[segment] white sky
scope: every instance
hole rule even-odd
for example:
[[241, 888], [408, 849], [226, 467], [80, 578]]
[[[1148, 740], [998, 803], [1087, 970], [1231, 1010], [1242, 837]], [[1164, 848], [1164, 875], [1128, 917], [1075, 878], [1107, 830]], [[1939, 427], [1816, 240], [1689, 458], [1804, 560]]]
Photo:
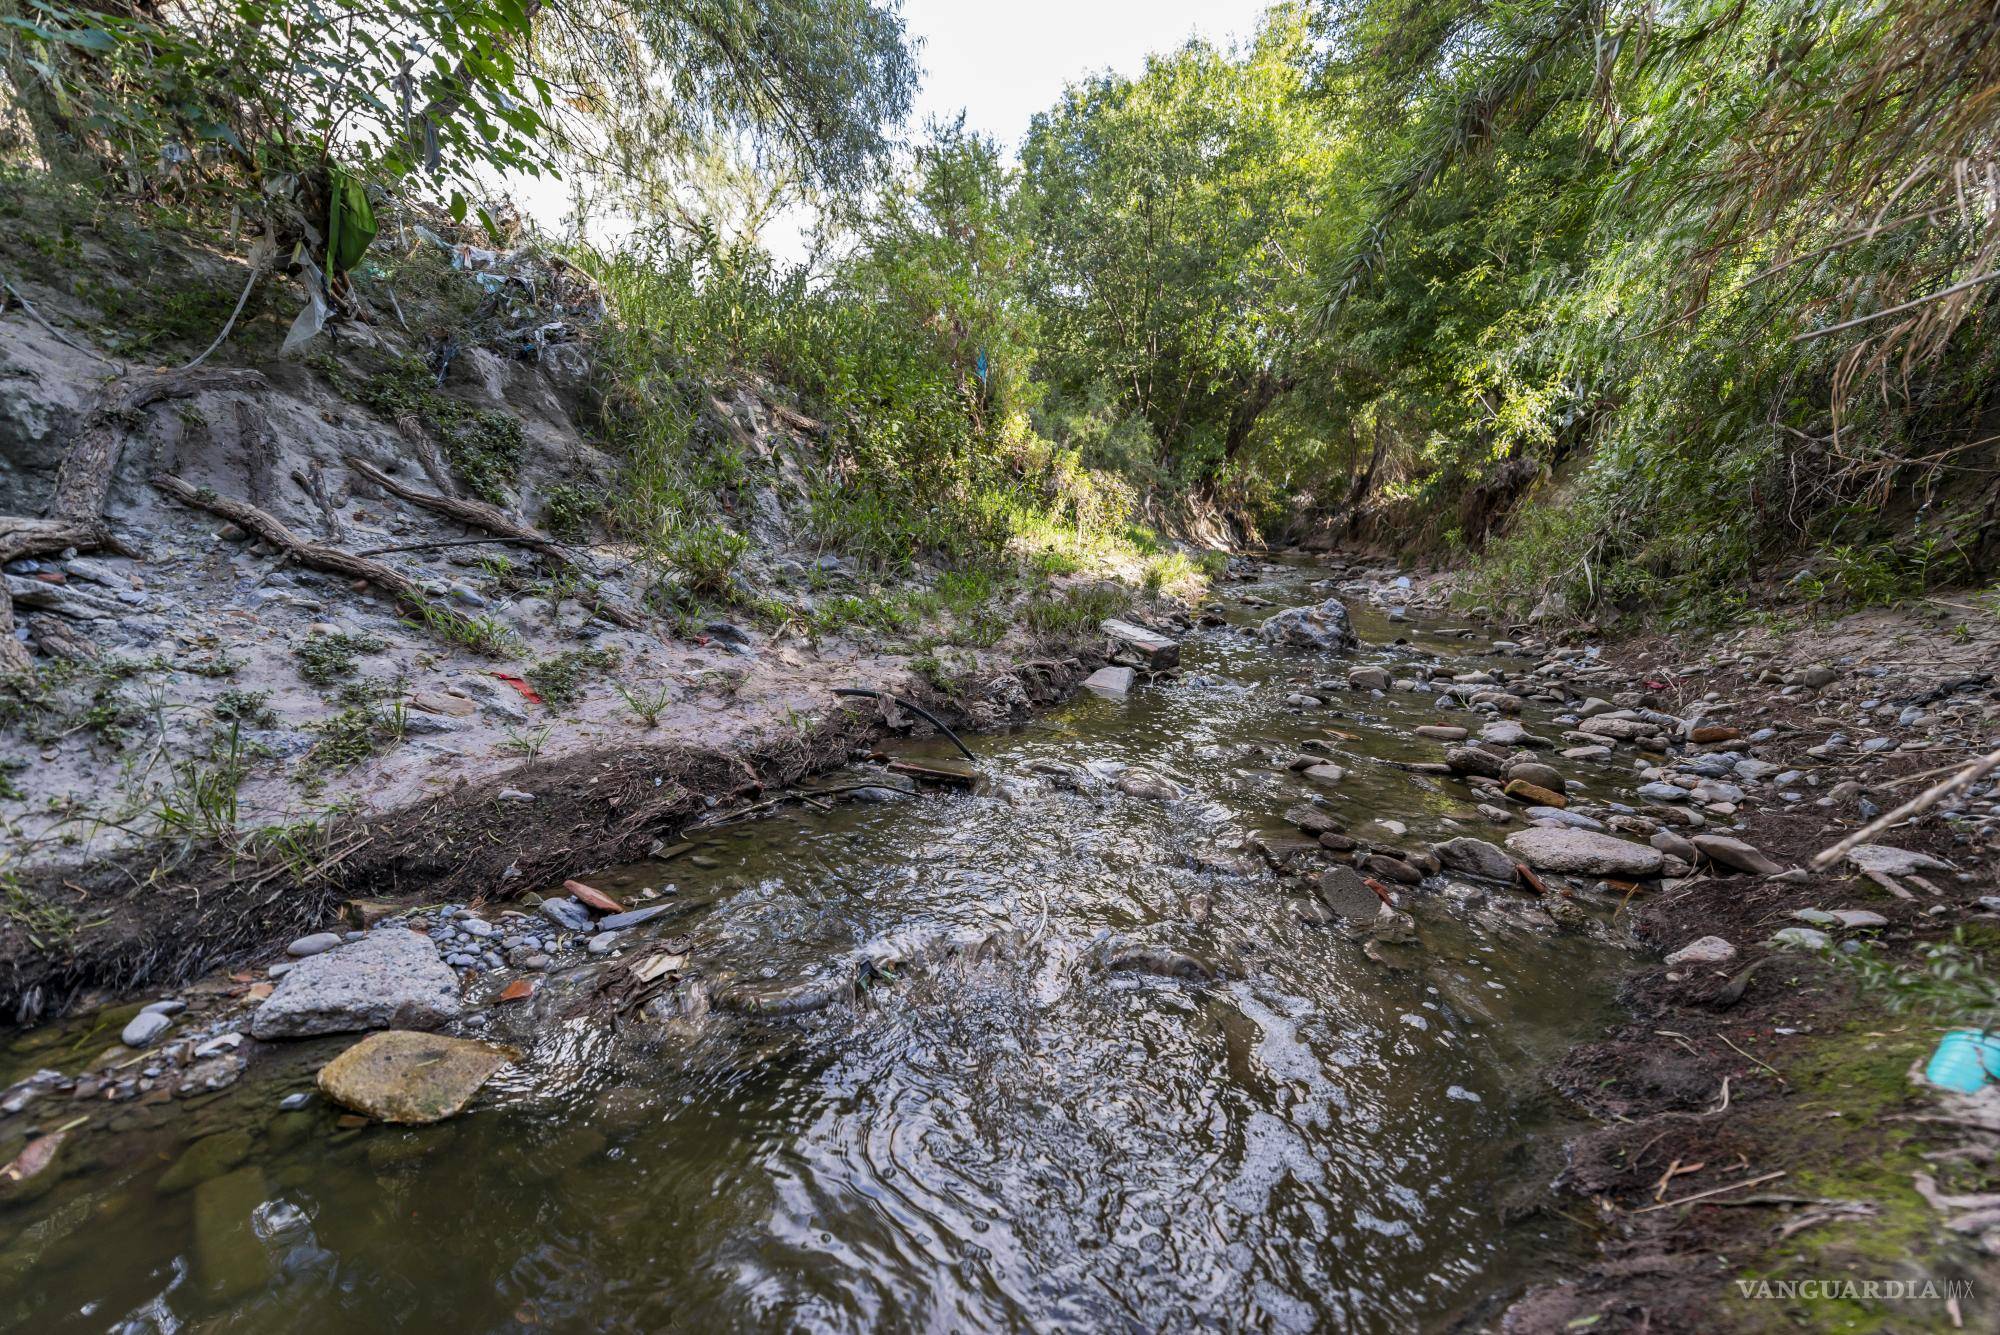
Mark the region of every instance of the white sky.
[[1196, 34], [1218, 44], [1249, 36], [1270, 0], [1021, 0], [1005, 5], [986, 5], [967, 0], [903, 0], [907, 31], [919, 41], [918, 58], [925, 71], [912, 128], [931, 116], [947, 118], [965, 109], [969, 126], [996, 139], [1006, 148], [1017, 149], [1033, 114], [1053, 104], [1068, 83], [1106, 69], [1135, 76], [1149, 53], [1171, 50]]
[[[968, 127], [991, 137], [1011, 154], [1018, 151], [1033, 115], [1053, 104], [1068, 83], [1108, 69], [1127, 75], [1139, 74], [1149, 53], [1169, 51], [1197, 34], [1219, 45], [1250, 36], [1270, 0], [1015, 0], [1012, 4], [990, 5], [967, 0], [903, 0], [903, 15], [925, 76], [907, 130], [914, 138], [929, 118], [948, 119], [965, 110]], [[551, 232], [560, 231], [567, 200], [563, 185], [511, 177], [504, 184], [525, 211]], [[808, 218], [798, 209], [771, 219], [761, 233], [764, 245], [783, 259], [803, 259]], [[590, 229], [599, 245], [616, 239], [599, 233], [623, 230], [611, 219], [595, 219]]]

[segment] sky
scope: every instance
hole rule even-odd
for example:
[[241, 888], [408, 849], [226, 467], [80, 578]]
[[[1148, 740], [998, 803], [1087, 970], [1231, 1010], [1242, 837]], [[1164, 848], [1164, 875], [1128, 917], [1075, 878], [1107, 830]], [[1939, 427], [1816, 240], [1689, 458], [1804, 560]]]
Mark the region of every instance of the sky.
[[1127, 75], [1139, 74], [1148, 53], [1173, 49], [1196, 34], [1220, 45], [1249, 36], [1270, 0], [1022, 0], [1006, 5], [984, 5], [965, 0], [904, 0], [903, 12], [909, 34], [919, 40], [918, 57], [926, 72], [913, 123], [918, 127], [929, 117], [949, 118], [964, 108], [969, 126], [1017, 150], [1033, 114], [1052, 105], [1069, 82], [1108, 69]]

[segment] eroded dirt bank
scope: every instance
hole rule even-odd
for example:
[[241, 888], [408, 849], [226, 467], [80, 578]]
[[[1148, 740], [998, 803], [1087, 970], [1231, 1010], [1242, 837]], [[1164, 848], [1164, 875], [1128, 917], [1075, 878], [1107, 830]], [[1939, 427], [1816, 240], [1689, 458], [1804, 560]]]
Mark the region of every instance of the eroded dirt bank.
[[1719, 847], [1737, 866], [1705, 858], [1694, 876], [1633, 889], [1624, 914], [1643, 952], [1622, 994], [1630, 1020], [1570, 1054], [1549, 1077], [1559, 1094], [1596, 1124], [1573, 1142], [1551, 1206], [1591, 1223], [1598, 1249], [1574, 1274], [1536, 1286], [1498, 1322], [1509, 1330], [1987, 1329], [1998, 1312], [2000, 1099], [1967, 1099], [1932, 1088], [1920, 1074], [1945, 1029], [1991, 1023], [1993, 953], [2000, 943], [2000, 790], [1989, 775], [1820, 870], [1815, 857], [2000, 744], [1999, 637], [1991, 611], [1946, 598], [1930, 605], [1787, 628], [1609, 644], [1590, 670], [1602, 697], [1690, 719], [1673, 757], [1645, 756], [1668, 782], [1697, 782], [1696, 790], [1651, 812], [1679, 812], [1678, 838], [1691, 811], [1759, 856]]

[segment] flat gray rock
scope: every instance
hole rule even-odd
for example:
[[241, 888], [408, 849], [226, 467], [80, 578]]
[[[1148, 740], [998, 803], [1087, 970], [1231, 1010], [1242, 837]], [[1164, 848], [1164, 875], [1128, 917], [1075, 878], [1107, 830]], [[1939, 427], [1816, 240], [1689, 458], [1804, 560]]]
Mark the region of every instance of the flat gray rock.
[[462, 1008], [458, 979], [428, 938], [399, 927], [386, 927], [328, 951], [299, 961], [255, 1014], [250, 1027], [254, 1038], [265, 1040], [388, 1028], [432, 1029], [458, 1016]]
[[1126, 695], [1132, 688], [1135, 678], [1135, 672], [1129, 667], [1105, 667], [1097, 670], [1083, 681], [1083, 687], [1099, 693], [1121, 696]]
[[1666, 855], [1657, 849], [1593, 831], [1537, 826], [1509, 835], [1505, 847], [1535, 868], [1552, 871], [1598, 875], [1657, 876], [1662, 871]]

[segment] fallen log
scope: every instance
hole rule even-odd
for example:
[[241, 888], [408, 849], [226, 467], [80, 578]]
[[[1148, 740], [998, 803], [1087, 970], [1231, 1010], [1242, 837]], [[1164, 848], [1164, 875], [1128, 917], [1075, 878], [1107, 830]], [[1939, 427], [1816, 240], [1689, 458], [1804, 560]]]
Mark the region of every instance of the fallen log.
[[[561, 544], [495, 506], [482, 501], [447, 496], [424, 491], [399, 481], [357, 456], [346, 457], [347, 466], [377, 486], [420, 507], [531, 548], [577, 571], [588, 580], [595, 581], [600, 573]], [[635, 629], [643, 625], [639, 616], [589, 587], [583, 599], [594, 611], [624, 628]]]
[[[108, 549], [125, 556], [134, 554], [114, 537], [101, 513], [136, 415], [155, 403], [211, 391], [246, 390], [262, 386], [265, 378], [252, 370], [198, 369], [117, 381], [104, 389], [78, 422], [73, 442], [60, 463], [46, 518], [0, 516], [0, 564], [72, 548], [83, 550]], [[0, 672], [26, 672], [33, 666], [25, 646], [15, 638], [12, 599], [0, 586]]]

